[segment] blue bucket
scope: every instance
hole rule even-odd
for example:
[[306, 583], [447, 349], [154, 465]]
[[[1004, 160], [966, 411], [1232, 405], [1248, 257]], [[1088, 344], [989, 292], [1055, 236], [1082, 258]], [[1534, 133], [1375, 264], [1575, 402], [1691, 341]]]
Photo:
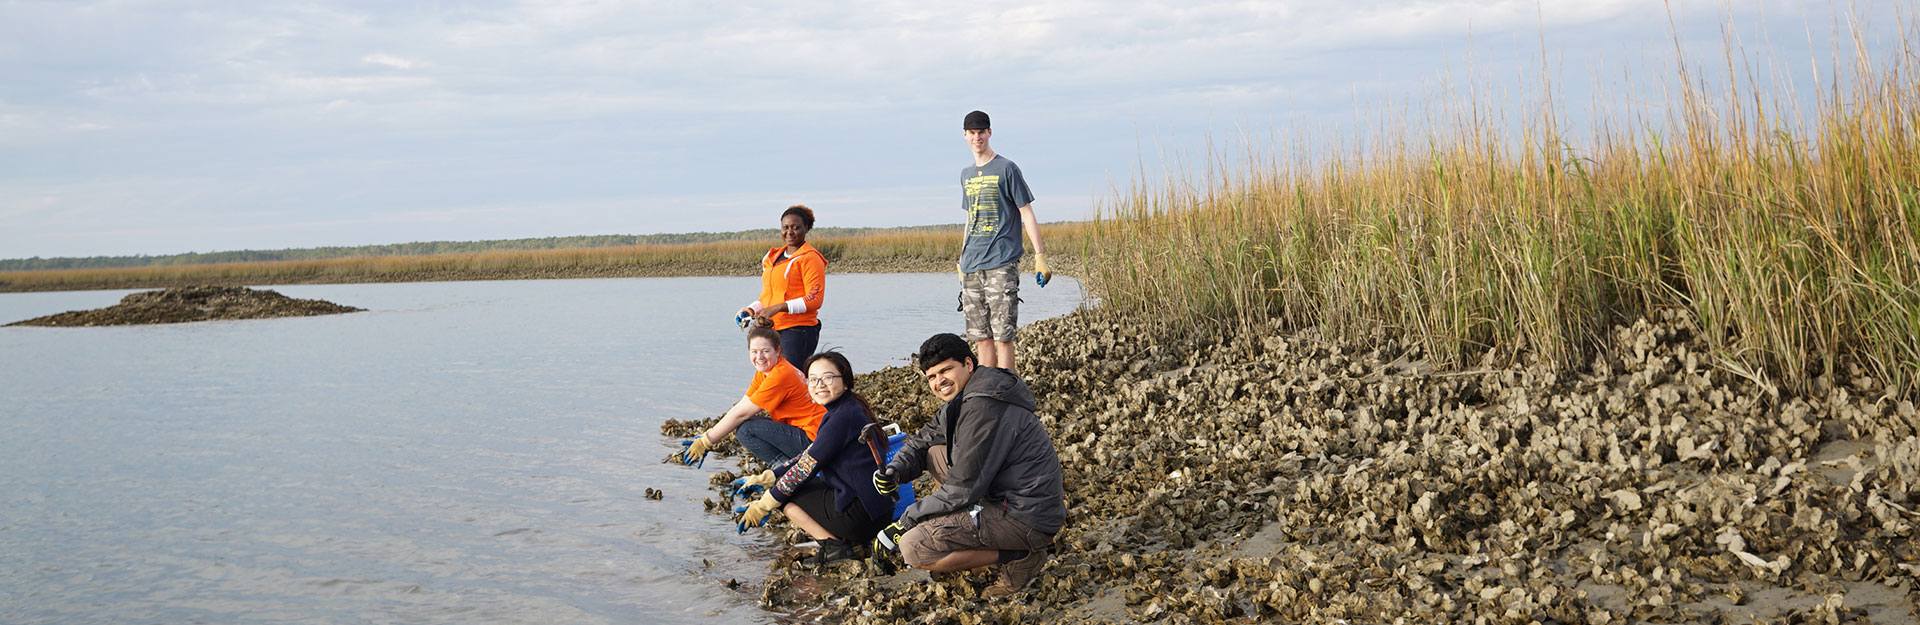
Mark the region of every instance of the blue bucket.
[[[897, 520], [914, 501], [915, 496], [912, 484], [908, 482], [899, 484], [898, 489], [899, 498], [893, 510], [893, 519]], [[907, 434], [901, 433], [888, 436], [888, 446], [886, 457], [889, 462], [902, 447]]]

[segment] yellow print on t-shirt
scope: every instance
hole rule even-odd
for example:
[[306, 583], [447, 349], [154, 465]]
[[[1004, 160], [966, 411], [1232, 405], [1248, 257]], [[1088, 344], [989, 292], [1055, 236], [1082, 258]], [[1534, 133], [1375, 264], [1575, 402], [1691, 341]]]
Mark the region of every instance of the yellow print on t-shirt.
[[964, 185], [968, 201], [969, 222], [968, 232], [969, 236], [997, 234], [1001, 226], [1002, 212], [1000, 205], [999, 175], [980, 175], [966, 180]]

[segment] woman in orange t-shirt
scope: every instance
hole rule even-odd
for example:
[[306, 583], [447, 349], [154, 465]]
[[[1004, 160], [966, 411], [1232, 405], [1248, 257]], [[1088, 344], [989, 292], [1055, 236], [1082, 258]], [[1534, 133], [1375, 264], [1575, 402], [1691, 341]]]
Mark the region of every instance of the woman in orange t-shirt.
[[[702, 460], [710, 447], [732, 432], [748, 452], [770, 466], [800, 455], [812, 443], [826, 410], [811, 399], [799, 370], [782, 358], [780, 335], [770, 328], [754, 327], [748, 333], [749, 359], [756, 371], [746, 394], [711, 428], [690, 440], [680, 457], [682, 463], [693, 464]], [[769, 416], [757, 415], [763, 409]]]
[[770, 249], [762, 259], [762, 291], [759, 298], [740, 311], [741, 319], [751, 315], [760, 327], [770, 327], [777, 331], [785, 358], [797, 371], [817, 347], [821, 328], [817, 313], [824, 301], [826, 260], [818, 250], [805, 241], [814, 223], [814, 213], [804, 205], [793, 205], [784, 212], [781, 219], [781, 234], [784, 245]]

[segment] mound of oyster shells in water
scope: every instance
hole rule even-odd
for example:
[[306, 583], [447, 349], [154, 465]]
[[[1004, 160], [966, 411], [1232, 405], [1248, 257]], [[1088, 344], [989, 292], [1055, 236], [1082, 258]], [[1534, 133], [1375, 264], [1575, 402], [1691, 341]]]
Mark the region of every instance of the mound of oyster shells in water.
[[[1022, 366], [1065, 467], [1070, 517], [1039, 580], [1012, 599], [982, 599], [991, 573], [931, 574], [854, 560], [812, 570], [796, 563], [807, 549], [791, 548], [778, 558], [762, 597], [768, 608], [826, 622], [964, 624], [1009, 622], [1328, 623], [1920, 623], [1920, 419], [1913, 401], [1864, 376], [1818, 380], [1811, 396], [1792, 396], [1714, 365], [1687, 316], [1669, 311], [1614, 330], [1601, 354], [1575, 371], [1490, 353], [1478, 368], [1434, 371], [1414, 346], [1381, 336], [1367, 346], [1335, 344], [1312, 330], [1171, 343], [1145, 340], [1132, 324], [1095, 311], [1037, 323], [1022, 330]], [[859, 387], [886, 417], [916, 429], [938, 404], [912, 369], [893, 368], [861, 376]], [[795, 529], [775, 524], [791, 543], [809, 540]]]

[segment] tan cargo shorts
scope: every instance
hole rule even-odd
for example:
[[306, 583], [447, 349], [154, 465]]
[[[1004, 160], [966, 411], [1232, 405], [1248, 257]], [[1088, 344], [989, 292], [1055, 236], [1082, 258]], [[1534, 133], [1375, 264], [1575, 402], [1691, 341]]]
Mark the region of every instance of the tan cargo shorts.
[[1035, 531], [1022, 522], [1007, 515], [999, 502], [983, 502], [977, 514], [965, 510], [921, 522], [901, 536], [900, 551], [903, 560], [913, 567], [923, 568], [954, 552], [976, 550], [1037, 550], [1046, 548], [1054, 537]]
[[[954, 552], [976, 550], [1035, 550], [1047, 548], [1054, 536], [1036, 531], [1020, 521], [1008, 516], [1001, 502], [981, 502], [979, 511], [964, 510], [922, 521], [902, 535], [900, 545], [901, 558], [911, 566], [922, 568]], [[936, 482], [944, 482], [947, 463], [946, 445], [929, 447], [926, 459], [928, 470]]]
[[964, 274], [961, 300], [966, 326], [967, 339], [971, 342], [990, 340], [1012, 343], [1016, 337], [1019, 297], [1019, 278], [1018, 263], [1012, 263], [1001, 267]]

